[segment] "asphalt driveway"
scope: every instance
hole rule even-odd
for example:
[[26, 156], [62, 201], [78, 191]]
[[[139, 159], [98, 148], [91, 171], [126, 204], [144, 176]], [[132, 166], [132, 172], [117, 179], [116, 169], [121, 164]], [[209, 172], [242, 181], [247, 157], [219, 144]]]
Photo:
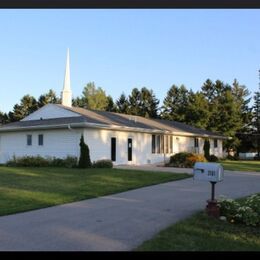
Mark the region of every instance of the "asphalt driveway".
[[[119, 251], [132, 250], [144, 241], [150, 238], [162, 229], [175, 222], [205, 208], [206, 204], [206, 200], [210, 198], [210, 183], [195, 181], [191, 178], [178, 181], [156, 185], [108, 196], [72, 203], [62, 205], [23, 213], [0, 217], [0, 251], [21, 251], [98, 251]], [[260, 191], [260, 173], [236, 173], [226, 171], [224, 181], [216, 185], [216, 196], [223, 195], [234, 198], [249, 195]]]

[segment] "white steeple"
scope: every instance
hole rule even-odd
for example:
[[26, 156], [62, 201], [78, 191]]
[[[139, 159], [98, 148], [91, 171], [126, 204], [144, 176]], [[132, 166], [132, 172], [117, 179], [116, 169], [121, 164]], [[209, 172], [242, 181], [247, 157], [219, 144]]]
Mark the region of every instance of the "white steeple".
[[67, 54], [66, 68], [65, 73], [64, 84], [63, 89], [61, 94], [62, 104], [62, 105], [70, 107], [72, 106], [72, 94], [70, 84], [70, 68], [69, 53], [69, 49], [68, 47]]

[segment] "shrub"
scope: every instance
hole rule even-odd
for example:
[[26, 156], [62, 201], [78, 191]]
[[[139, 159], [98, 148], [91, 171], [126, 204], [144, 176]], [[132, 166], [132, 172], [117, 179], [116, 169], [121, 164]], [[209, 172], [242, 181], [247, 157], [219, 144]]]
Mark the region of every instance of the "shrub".
[[77, 166], [77, 157], [72, 156], [68, 156], [63, 159], [59, 158], [55, 158], [55, 156], [51, 161], [50, 166], [56, 167], [60, 167], [73, 168]]
[[39, 156], [28, 156], [16, 157], [14, 156], [12, 160], [10, 160], [5, 164], [8, 166], [28, 167], [44, 167], [49, 166], [50, 162], [49, 160], [45, 158], [38, 155]]
[[210, 162], [218, 162], [219, 161], [218, 157], [212, 154], [213, 155], [211, 155], [206, 159]]
[[183, 152], [179, 152], [181, 153], [178, 153], [170, 157], [169, 165], [171, 166], [178, 167], [185, 167], [185, 163], [188, 157], [192, 156], [192, 153]]
[[247, 206], [251, 208], [260, 216], [260, 194], [256, 194], [252, 195], [246, 199], [245, 204]]
[[194, 154], [185, 152], [180, 152], [182, 153], [178, 153], [170, 157], [170, 161], [168, 165], [168, 166], [179, 167], [193, 167], [196, 161], [197, 162], [205, 162], [207, 161], [205, 157], [202, 155], [198, 154]]
[[186, 166], [184, 167], [193, 167], [196, 162], [207, 162], [206, 158], [202, 155], [198, 154], [192, 154], [191, 156], [187, 157], [185, 164]]
[[91, 162], [89, 153], [89, 149], [87, 144], [85, 144], [83, 135], [81, 135], [80, 144], [80, 156], [78, 166], [80, 168], [87, 168], [91, 167]]
[[237, 202], [231, 199], [220, 199], [218, 203], [220, 207], [220, 213], [221, 215], [226, 217], [229, 222], [234, 223], [241, 223], [250, 226], [255, 226], [260, 225], [260, 194], [250, 195], [246, 200], [241, 202]]
[[77, 157], [69, 156], [63, 159], [60, 158], [50, 157], [45, 158], [38, 155], [39, 156], [30, 156], [16, 157], [14, 156], [12, 160], [9, 160], [6, 164], [7, 166], [26, 167], [45, 167], [49, 166], [56, 167], [64, 167], [71, 168], [76, 166], [77, 164]]
[[92, 163], [93, 168], [113, 168], [113, 162], [110, 160], [100, 160], [93, 162], [93, 165]]

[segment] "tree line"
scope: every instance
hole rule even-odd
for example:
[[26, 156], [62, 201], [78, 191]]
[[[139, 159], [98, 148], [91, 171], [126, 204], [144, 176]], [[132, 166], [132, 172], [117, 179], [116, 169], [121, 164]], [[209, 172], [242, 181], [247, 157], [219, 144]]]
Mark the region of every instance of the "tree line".
[[[88, 83], [84, 88], [80, 96], [73, 98], [72, 102], [73, 106], [96, 110], [100, 110], [142, 116], [149, 118], [157, 118], [178, 121], [203, 129], [223, 134], [232, 138], [225, 142], [225, 148], [236, 150], [243, 141], [241, 137], [247, 133], [259, 136], [260, 132], [260, 96], [259, 92], [254, 93], [254, 104], [251, 108], [249, 105], [251, 99], [249, 90], [235, 79], [231, 85], [219, 80], [214, 81], [207, 79], [200, 88], [200, 90], [195, 92], [183, 85], [172, 85], [167, 92], [161, 107], [158, 106], [160, 102], [152, 90], [145, 87], [139, 88], [133, 88], [130, 94], [127, 97], [124, 92], [115, 101], [111, 96], [106, 94], [105, 90], [100, 87], [96, 87], [94, 82]], [[20, 101], [20, 103], [14, 105], [13, 110], [8, 113], [0, 113], [0, 123], [14, 122], [20, 120], [48, 103], [60, 104], [61, 100], [51, 88], [48, 93], [40, 95], [38, 99], [29, 95], [25, 95]], [[259, 137], [256, 141], [259, 142]]]

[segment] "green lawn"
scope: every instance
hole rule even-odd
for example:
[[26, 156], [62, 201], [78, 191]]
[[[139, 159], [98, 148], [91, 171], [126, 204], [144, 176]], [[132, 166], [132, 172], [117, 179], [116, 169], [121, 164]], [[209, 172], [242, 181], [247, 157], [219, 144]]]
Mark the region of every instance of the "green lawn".
[[260, 161], [244, 161], [240, 160], [238, 161], [224, 160], [220, 162], [223, 166], [225, 170], [242, 171], [255, 171], [260, 172]]
[[140, 251], [260, 251], [260, 231], [259, 227], [250, 227], [242, 225], [236, 225], [221, 221], [213, 218], [209, 218], [204, 212], [200, 212], [185, 220], [179, 222], [162, 231], [152, 239], [143, 243], [143, 244], [135, 250]]
[[187, 174], [176, 174], [161, 172], [149, 172], [132, 170], [110, 169], [76, 169], [54, 168], [40, 168], [0, 167], [0, 216], [40, 208], [91, 198], [120, 192], [145, 186], [182, 179], [192, 176]]

